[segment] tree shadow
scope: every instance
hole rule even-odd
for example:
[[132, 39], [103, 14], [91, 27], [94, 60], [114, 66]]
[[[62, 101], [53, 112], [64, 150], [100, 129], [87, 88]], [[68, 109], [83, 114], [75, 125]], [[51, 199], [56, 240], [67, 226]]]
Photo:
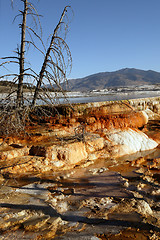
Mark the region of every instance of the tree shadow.
[[[77, 196], [86, 198], [91, 197], [95, 197], [102, 198], [106, 197], [133, 198], [133, 194], [126, 190], [123, 186], [121, 181], [120, 180], [120, 174], [114, 173], [114, 172], [107, 175], [105, 173], [103, 174], [94, 176], [78, 178], [73, 178], [69, 180], [54, 180], [35, 178], [29, 179], [33, 181], [33, 185], [31, 186], [27, 185], [19, 188], [21, 192], [29, 191], [31, 193], [30, 194], [40, 191], [44, 192], [47, 190], [52, 194], [56, 193], [58, 194]], [[43, 183], [52, 183], [57, 185], [57, 189], [55, 186], [51, 187], [43, 187]], [[70, 190], [71, 191], [62, 191], [63, 187], [65, 190], [66, 188]], [[12, 187], [17, 189], [19, 187], [12, 186]], [[41, 185], [42, 183], [42, 187], [40, 187]]]
[[129, 221], [119, 220], [108, 220], [101, 218], [90, 218], [82, 216], [74, 215], [66, 215], [68, 216], [58, 213], [53, 207], [49, 206], [46, 206], [30, 205], [17, 204], [1, 203], [0, 206], [1, 207], [13, 209], [25, 210], [29, 210], [34, 211], [32, 210], [41, 211], [46, 215], [47, 215], [51, 217], [60, 217], [62, 220], [70, 222], [78, 222], [91, 225], [98, 225], [120, 227], [127, 227], [137, 228], [141, 230], [150, 230], [158, 232], [160, 232], [160, 228], [148, 223], [138, 222]]
[[[28, 190], [31, 192], [41, 191], [39, 193], [43, 195], [48, 190], [51, 194], [55, 193], [59, 195], [70, 195], [71, 197], [75, 197], [74, 201], [76, 201], [76, 197], [80, 197], [83, 199], [89, 198], [90, 199], [95, 197], [98, 198], [111, 197], [117, 201], [121, 201], [121, 199], [132, 199], [130, 198], [138, 199], [123, 186], [120, 180], [121, 175], [114, 172], [112, 172], [107, 175], [106, 173], [89, 177], [75, 178], [68, 180], [63, 179], [59, 180], [51, 179], [42, 179], [38, 177], [34, 177], [30, 178], [30, 183], [34, 184], [31, 187], [27, 186], [19, 187], [19, 190]], [[45, 205], [39, 205], [33, 204], [29, 205], [25, 204], [21, 204], [1, 203], [0, 207], [4, 208], [35, 211], [42, 211], [46, 215], [53, 217], [59, 217], [63, 220], [69, 222], [78, 222], [90, 225], [100, 226], [127, 227], [136, 228], [136, 229], [160, 232], [160, 228], [149, 223], [142, 222], [136, 221], [112, 219], [108, 220], [108, 219], [93, 217], [88, 217], [82, 216], [76, 212], [76, 213], [70, 211], [65, 214], [58, 213], [53, 207], [50, 203], [45, 201]], [[44, 187], [43, 183], [53, 184], [53, 187]], [[64, 191], [68, 188], [71, 191]], [[38, 200], [38, 193], [36, 197]], [[31, 195], [33, 193], [28, 193]], [[136, 191], [138, 192], [138, 188]], [[22, 179], [25, 180], [25, 178]]]

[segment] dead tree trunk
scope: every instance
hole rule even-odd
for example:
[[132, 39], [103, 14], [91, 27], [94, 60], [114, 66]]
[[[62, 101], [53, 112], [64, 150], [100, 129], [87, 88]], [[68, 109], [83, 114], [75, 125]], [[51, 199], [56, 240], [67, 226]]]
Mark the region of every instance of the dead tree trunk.
[[27, 4], [28, 6], [27, 0], [23, 0], [24, 4], [24, 11], [22, 12], [23, 16], [23, 21], [21, 27], [21, 43], [19, 55], [19, 77], [18, 81], [17, 98], [17, 107], [19, 108], [23, 106], [23, 86], [24, 70], [24, 63], [25, 47], [25, 43], [26, 27], [27, 10]]
[[54, 33], [53, 33], [49, 47], [47, 50], [43, 64], [40, 72], [39, 77], [36, 88], [34, 94], [33, 100], [31, 104], [31, 107], [34, 107], [35, 106], [38, 95], [42, 82], [45, 72], [47, 66], [48, 60], [50, 56], [50, 53], [52, 49], [52, 46], [56, 37], [56, 34], [62, 22], [63, 18], [64, 17], [66, 12], [67, 12], [67, 7], [65, 7], [62, 14], [60, 19], [55, 29], [54, 28]]

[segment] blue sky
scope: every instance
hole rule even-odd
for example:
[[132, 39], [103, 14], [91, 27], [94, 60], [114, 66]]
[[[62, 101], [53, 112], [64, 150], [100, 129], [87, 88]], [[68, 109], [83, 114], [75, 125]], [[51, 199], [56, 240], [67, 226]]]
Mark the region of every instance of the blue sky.
[[[65, 6], [70, 5], [74, 12], [74, 16], [70, 25], [70, 29], [66, 40], [71, 50], [73, 61], [72, 71], [69, 78], [77, 78], [100, 72], [113, 71], [128, 67], [147, 70], [151, 69], [160, 72], [160, 0], [154, 0], [96, 0], [32, 0], [39, 13], [43, 15], [41, 19], [43, 30], [43, 39], [46, 40], [56, 25]], [[22, 2], [19, 0], [14, 0], [14, 8], [12, 9], [10, 5], [10, 0], [0, 0], [0, 57], [12, 55], [12, 53], [16, 48], [20, 40], [19, 30], [18, 26], [20, 18], [13, 23], [12, 22], [19, 9], [22, 9]], [[35, 69], [38, 73], [43, 60], [35, 50], [31, 49], [31, 53], [26, 54]], [[4, 70], [0, 69], [0, 74], [4, 74]]]

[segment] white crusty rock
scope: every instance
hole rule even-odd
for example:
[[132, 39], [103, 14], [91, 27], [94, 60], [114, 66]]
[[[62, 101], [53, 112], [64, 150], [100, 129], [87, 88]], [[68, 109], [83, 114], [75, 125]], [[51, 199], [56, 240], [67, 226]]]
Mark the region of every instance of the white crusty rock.
[[160, 116], [158, 113], [151, 111], [153, 110], [147, 109], [144, 111], [142, 112], [145, 112], [147, 115], [149, 120], [159, 120]]
[[[116, 129], [106, 132], [106, 136], [112, 143], [114, 147], [114, 152], [116, 148], [117, 155], [118, 154], [121, 155], [127, 154], [131, 154], [139, 151], [143, 151], [153, 149], [157, 147], [158, 145], [159, 144], [150, 138], [145, 134], [139, 130], [134, 130], [129, 128], [127, 129]], [[117, 145], [117, 149], [116, 147]]]
[[148, 114], [144, 111], [140, 112], [143, 114], [145, 120], [144, 124], [147, 124], [149, 119]]
[[154, 214], [153, 213], [153, 212], [151, 208], [148, 203], [143, 200], [141, 200], [137, 202], [137, 211], [141, 214], [146, 216]]

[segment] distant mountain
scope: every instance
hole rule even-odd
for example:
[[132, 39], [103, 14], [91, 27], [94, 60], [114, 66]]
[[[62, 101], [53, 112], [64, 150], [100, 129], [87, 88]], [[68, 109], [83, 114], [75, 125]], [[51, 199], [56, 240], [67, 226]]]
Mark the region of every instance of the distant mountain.
[[[146, 71], [132, 68], [127, 68], [112, 72], [104, 72], [91, 75], [88, 76], [83, 78], [73, 79], [69, 80], [68, 83], [67, 90], [74, 91], [83, 91], [100, 90], [105, 89], [109, 87], [124, 87], [137, 85], [137, 86], [141, 85], [160, 84], [160, 73], [150, 70]], [[65, 86], [62, 87], [66, 88]]]

